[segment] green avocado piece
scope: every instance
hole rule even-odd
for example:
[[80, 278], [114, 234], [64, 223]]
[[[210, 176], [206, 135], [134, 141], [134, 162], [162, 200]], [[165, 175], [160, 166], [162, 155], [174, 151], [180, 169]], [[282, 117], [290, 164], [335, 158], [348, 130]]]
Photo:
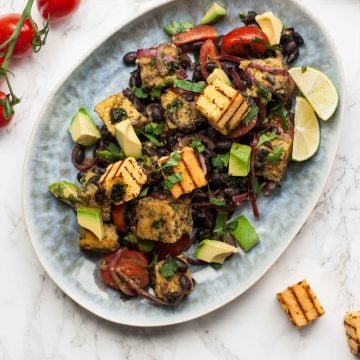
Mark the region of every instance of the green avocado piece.
[[69, 132], [74, 142], [86, 146], [90, 146], [94, 144], [101, 138], [101, 134], [99, 130], [87, 109], [83, 107], [80, 107], [72, 119], [69, 129]]
[[49, 184], [48, 190], [57, 198], [70, 205], [73, 205], [80, 201], [79, 196], [79, 190], [78, 186], [72, 183], [65, 181], [61, 181], [59, 182], [55, 182], [50, 185]]
[[202, 19], [200, 23], [203, 25], [208, 24], [214, 23], [227, 14], [226, 9], [221, 6], [215, 2], [214, 2]]
[[101, 240], [104, 236], [104, 230], [103, 221], [101, 213], [102, 212], [98, 209], [82, 207], [78, 207], [80, 208], [77, 208], [77, 216], [78, 224], [82, 227], [90, 231], [96, 235], [99, 240]]
[[231, 176], [241, 176], [243, 177], [247, 176], [250, 170], [250, 164], [251, 148], [250, 146], [236, 143], [233, 143], [230, 152], [229, 165], [228, 174]]
[[237, 248], [221, 241], [207, 239], [202, 241], [198, 246], [194, 254], [198, 259], [208, 263], [214, 263], [223, 264], [226, 258], [230, 255], [239, 252]]
[[228, 228], [230, 232], [235, 238], [240, 246], [245, 252], [249, 250], [259, 242], [260, 238], [252, 224], [248, 220], [245, 216], [242, 215], [237, 218], [228, 224]]
[[218, 68], [217, 68], [213, 70], [213, 72], [208, 76], [207, 81], [207, 83], [210, 84], [216, 80], [220, 80], [221, 81], [227, 85], [231, 87], [233, 87], [232, 83], [226, 73], [222, 69]]

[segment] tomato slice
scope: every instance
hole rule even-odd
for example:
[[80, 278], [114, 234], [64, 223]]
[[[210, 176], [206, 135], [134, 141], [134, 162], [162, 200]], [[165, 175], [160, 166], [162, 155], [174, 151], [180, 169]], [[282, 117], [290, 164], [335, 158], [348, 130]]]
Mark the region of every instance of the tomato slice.
[[128, 229], [125, 218], [126, 208], [126, 204], [122, 204], [120, 205], [116, 205], [112, 207], [112, 219], [114, 224], [119, 231], [124, 232], [124, 233], [128, 231]]
[[185, 32], [176, 34], [172, 36], [172, 42], [177, 46], [198, 41], [200, 41], [208, 39], [215, 39], [218, 37], [218, 33], [215, 27], [214, 27], [210, 25], [199, 25]]
[[269, 42], [267, 35], [259, 28], [255, 26], [246, 26], [244, 27], [236, 28], [224, 36], [223, 41], [221, 47], [221, 55], [236, 55], [238, 56], [247, 55], [249, 51], [252, 55], [261, 55], [265, 53], [266, 49], [266, 43], [270, 43]]
[[189, 249], [191, 245], [191, 239], [189, 235], [187, 234], [183, 234], [177, 242], [171, 244], [159, 242], [156, 243], [154, 251], [158, 256], [158, 259], [161, 260], [165, 258], [165, 257], [169, 255], [173, 257], [177, 256], [181, 254], [185, 251]]
[[201, 72], [205, 80], [209, 76], [209, 72], [206, 69], [206, 64], [208, 61], [212, 61], [218, 64], [219, 67], [222, 67], [217, 59], [218, 57], [218, 53], [215, 45], [213, 41], [214, 40], [209, 39], [205, 41], [201, 47], [200, 52], [199, 59]]
[[[148, 259], [141, 253], [134, 250], [123, 250], [115, 265], [115, 273], [117, 268], [121, 270], [124, 274], [136, 282], [141, 288], [145, 288], [149, 284], [150, 280], [148, 268]], [[126, 283], [119, 278], [115, 280], [110, 271], [110, 266], [118, 252], [114, 252], [104, 257], [100, 263], [100, 274], [102, 279], [105, 284], [122, 292], [129, 296], [136, 296], [136, 292]]]

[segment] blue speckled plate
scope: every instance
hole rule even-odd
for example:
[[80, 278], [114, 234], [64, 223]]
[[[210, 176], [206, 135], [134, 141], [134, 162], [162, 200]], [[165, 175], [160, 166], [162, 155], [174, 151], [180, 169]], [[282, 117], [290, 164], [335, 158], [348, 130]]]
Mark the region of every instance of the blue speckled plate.
[[338, 110], [331, 120], [321, 123], [321, 145], [315, 157], [304, 163], [291, 163], [281, 189], [275, 196], [258, 201], [263, 217], [258, 221], [253, 220], [249, 207], [238, 209], [247, 215], [255, 224], [261, 237], [261, 244], [244, 256], [236, 255], [218, 271], [209, 267], [194, 274], [197, 284], [195, 291], [177, 307], [171, 308], [158, 307], [140, 299], [123, 302], [117, 292], [105, 286], [99, 278], [98, 269], [99, 258], [86, 256], [77, 248], [78, 232], [75, 215], [69, 208], [53, 198], [47, 191], [48, 184], [58, 180], [76, 181], [76, 169], [71, 165], [70, 155], [72, 143], [67, 130], [69, 122], [77, 108], [84, 105], [91, 109], [102, 99], [124, 88], [127, 84], [129, 69], [124, 67], [121, 60], [123, 54], [131, 50], [148, 47], [166, 41], [167, 37], [162, 30], [163, 25], [173, 20], [190, 20], [197, 23], [212, 1], [176, 0], [147, 13], [129, 23], [100, 45], [69, 75], [48, 100], [32, 134], [25, 161], [24, 176], [24, 209], [27, 226], [37, 256], [51, 278], [66, 294], [79, 304], [100, 317], [118, 323], [136, 326], [162, 326], [183, 322], [206, 314], [224, 305], [237, 297], [257, 281], [279, 257], [300, 229], [313, 208], [323, 188], [336, 152], [340, 131], [343, 109], [343, 88], [340, 64], [333, 45], [324, 30], [320, 28], [315, 19], [292, 1], [276, 0], [254, 0], [230, 1], [228, 16], [218, 27], [222, 33], [240, 25], [238, 12], [253, 9], [260, 13], [270, 10], [276, 14], [289, 26], [293, 26], [305, 37], [306, 45], [302, 49], [297, 65], [310, 65], [324, 71], [334, 82], [341, 96]]

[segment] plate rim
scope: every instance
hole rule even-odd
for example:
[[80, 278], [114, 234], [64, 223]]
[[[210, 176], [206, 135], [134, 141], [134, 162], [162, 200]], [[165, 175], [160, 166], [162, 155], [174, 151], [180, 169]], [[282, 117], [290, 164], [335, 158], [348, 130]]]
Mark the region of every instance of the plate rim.
[[340, 98], [338, 110], [339, 112], [339, 125], [335, 140], [335, 149], [329, 161], [330, 165], [325, 175], [317, 192], [310, 203], [309, 211], [305, 213], [289, 236], [289, 240], [283, 243], [276, 253], [275, 260], [265, 266], [262, 272], [256, 277], [244, 285], [240, 290], [223, 302], [196, 314], [186, 316], [179, 319], [157, 323], [142, 321], [144, 322], [131, 322], [114, 319], [83, 303], [78, 299], [76, 294], [70, 289], [64, 289], [64, 286], [60, 286], [61, 281], [57, 282], [53, 273], [53, 270], [46, 265], [46, 260], [42, 257], [40, 249], [33, 240], [32, 225], [26, 211], [28, 199], [24, 194], [29, 194], [28, 183], [25, 181], [28, 168], [30, 154], [33, 143], [42, 118], [53, 97], [63, 84], [79, 66], [91, 56], [95, 50], [111, 38], [117, 32], [134, 21], [150, 12], [158, 10], [180, 0], [166, 0], [159, 4], [153, 4], [147, 6], [135, 15], [133, 15], [105, 33], [95, 44], [88, 49], [84, 55], [80, 57], [78, 61], [71, 66], [58, 81], [48, 95], [35, 121], [26, 146], [22, 169], [22, 213], [28, 236], [35, 254], [43, 269], [56, 286], [73, 301], [84, 309], [100, 318], [116, 324], [135, 327], [150, 328], [163, 327], [175, 325], [191, 321], [209, 314], [223, 307], [238, 298], [261, 279], [273, 266], [282, 255], [303, 227], [314, 209], [320, 197], [323, 192], [334, 164], [337, 153], [342, 132], [346, 105], [345, 90], [345, 76], [343, 64], [336, 44], [332, 36], [319, 19], [316, 19], [312, 12], [306, 8], [297, 0], [286, 0], [296, 6], [313, 22], [315, 22], [329, 43], [339, 72], [339, 84], [337, 90]]

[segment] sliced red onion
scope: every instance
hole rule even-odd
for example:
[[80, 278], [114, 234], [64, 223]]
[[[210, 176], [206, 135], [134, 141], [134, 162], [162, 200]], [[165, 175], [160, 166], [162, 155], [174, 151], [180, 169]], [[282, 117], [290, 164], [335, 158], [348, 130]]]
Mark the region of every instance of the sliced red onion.
[[230, 67], [229, 66], [228, 71], [231, 77], [232, 81], [233, 84], [236, 89], [242, 91], [246, 88], [245, 87], [244, 83], [241, 79], [238, 73], [234, 67]]
[[249, 190], [248, 192], [254, 216], [257, 218], [260, 216], [257, 204], [256, 197], [253, 187], [253, 183], [255, 179], [255, 171], [254, 166], [256, 150], [256, 147], [258, 143], [259, 137], [258, 139], [258, 134], [253, 134], [253, 137], [250, 143], [251, 148], [252, 148], [251, 152], [250, 165], [250, 171], [248, 177], [248, 184]]
[[239, 205], [244, 202], [249, 200], [249, 193], [247, 192], [245, 193], [241, 193], [243, 194], [236, 195], [232, 197], [232, 201], [237, 205]]
[[137, 52], [137, 57], [147, 57], [152, 58], [156, 56], [156, 49], [152, 48], [148, 49], [138, 49]]
[[76, 159], [76, 155], [80, 148], [81, 150], [82, 146], [78, 144], [74, 144], [72, 151], [72, 157], [71, 155], [72, 161], [72, 162], [77, 169], [83, 171], [89, 170], [97, 164], [99, 160], [96, 156], [93, 158], [92, 159], [86, 158], [85, 159], [82, 163], [78, 163]]
[[287, 70], [283, 68], [266, 66], [267, 65], [263, 65], [255, 61], [251, 61], [248, 65], [248, 66], [264, 72], [267, 72], [271, 74], [281, 75], [285, 75], [287, 74]]
[[232, 55], [219, 55], [221, 56], [217, 57], [217, 60], [224, 61], [234, 62], [238, 64], [241, 63], [239, 62], [246, 59], [242, 58]]
[[198, 158], [201, 166], [204, 173], [205, 176], [207, 173], [207, 169], [206, 165], [205, 160], [202, 154], [198, 154]]

